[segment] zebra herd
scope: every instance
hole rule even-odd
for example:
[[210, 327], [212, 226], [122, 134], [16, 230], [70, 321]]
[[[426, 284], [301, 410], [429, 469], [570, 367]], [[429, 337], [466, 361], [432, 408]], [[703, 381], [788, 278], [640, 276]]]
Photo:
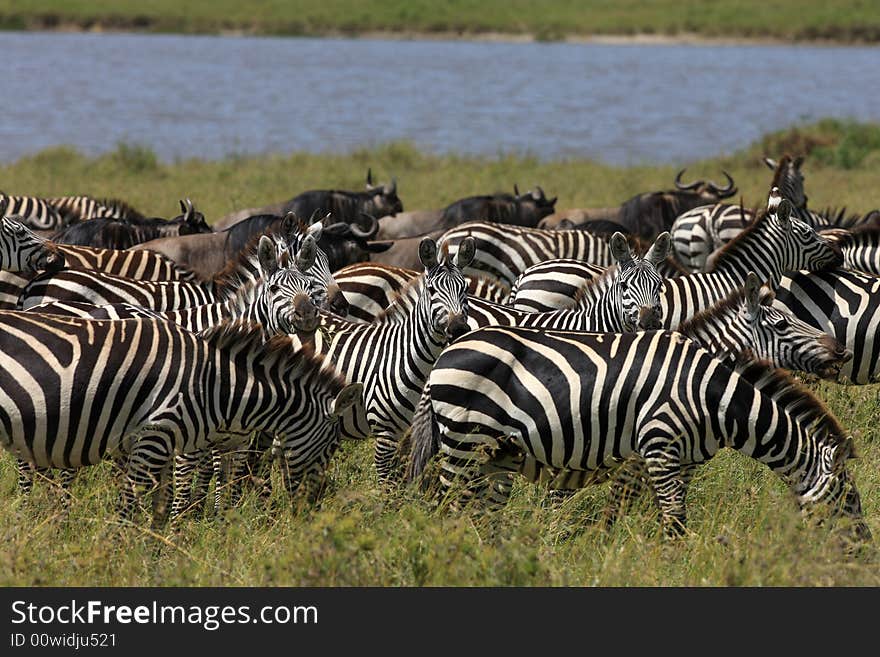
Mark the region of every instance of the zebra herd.
[[255, 454], [278, 462], [286, 493], [316, 503], [324, 492], [329, 464], [344, 440], [374, 439], [375, 477], [385, 492], [406, 481], [454, 499], [453, 509], [471, 503], [493, 507], [506, 504], [517, 476], [562, 492], [611, 480], [605, 522], [611, 525], [637, 495], [650, 490], [660, 509], [663, 529], [670, 537], [686, 530], [686, 492], [696, 467], [727, 446], [766, 464], [788, 484], [807, 516], [841, 517], [854, 538], [871, 538], [847, 461], [855, 455], [853, 440], [821, 401], [781, 368], [860, 385], [879, 380], [878, 346], [873, 339], [880, 319], [877, 234], [871, 219], [843, 227], [807, 210], [799, 159], [777, 161], [765, 210], [707, 206], [686, 212], [648, 245], [625, 234], [542, 229], [480, 221], [465, 222], [419, 244], [420, 271], [362, 261], [333, 269], [319, 244], [325, 224], [289, 216], [260, 234], [213, 278], [205, 279], [156, 252], [58, 244], [36, 234], [4, 210], [0, 236], [0, 442], [18, 459], [20, 488], [30, 492], [35, 473], [45, 478], [60, 472], [65, 489], [78, 469], [109, 459], [120, 468], [119, 516], [128, 520], [146, 491], [152, 491], [152, 523], [161, 528], [170, 516], [175, 526], [205, 500], [213, 477], [217, 510], [223, 485], [236, 505], [245, 483], [260, 478]]

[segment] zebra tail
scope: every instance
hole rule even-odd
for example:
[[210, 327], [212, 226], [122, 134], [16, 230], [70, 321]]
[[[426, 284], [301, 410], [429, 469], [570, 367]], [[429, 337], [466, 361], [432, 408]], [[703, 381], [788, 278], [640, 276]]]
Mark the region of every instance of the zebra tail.
[[410, 437], [411, 441], [411, 449], [410, 460], [406, 474], [406, 481], [411, 484], [420, 481], [422, 490], [427, 490], [431, 484], [430, 478], [426, 478], [422, 476], [431, 458], [439, 451], [440, 443], [440, 434], [431, 402], [430, 383], [426, 382], [413, 418]]

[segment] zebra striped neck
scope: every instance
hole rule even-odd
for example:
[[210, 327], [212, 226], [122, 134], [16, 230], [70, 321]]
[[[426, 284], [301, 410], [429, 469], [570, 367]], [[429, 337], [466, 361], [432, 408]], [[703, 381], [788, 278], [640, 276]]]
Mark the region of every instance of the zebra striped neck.
[[751, 333], [748, 325], [741, 312], [741, 307], [745, 297], [744, 291], [740, 289], [732, 293], [721, 302], [707, 310], [682, 323], [676, 330], [685, 335], [720, 359], [732, 365], [743, 360], [751, 349]]

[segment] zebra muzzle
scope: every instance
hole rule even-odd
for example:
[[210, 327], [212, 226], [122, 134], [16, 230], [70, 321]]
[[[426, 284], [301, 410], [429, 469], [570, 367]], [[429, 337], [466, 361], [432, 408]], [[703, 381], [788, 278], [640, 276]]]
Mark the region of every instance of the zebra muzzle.
[[299, 294], [294, 298], [293, 305], [293, 316], [292, 323], [295, 329], [302, 332], [311, 333], [315, 331], [319, 325], [320, 319], [317, 309], [307, 295], [303, 294]]
[[637, 324], [638, 328], [645, 330], [657, 330], [663, 327], [660, 318], [660, 312], [655, 308], [648, 306], [642, 306], [638, 312], [638, 320]]
[[447, 324], [446, 331], [447, 338], [450, 340], [454, 340], [460, 337], [469, 331], [469, 328], [464, 313], [456, 313], [454, 314], [450, 314]]

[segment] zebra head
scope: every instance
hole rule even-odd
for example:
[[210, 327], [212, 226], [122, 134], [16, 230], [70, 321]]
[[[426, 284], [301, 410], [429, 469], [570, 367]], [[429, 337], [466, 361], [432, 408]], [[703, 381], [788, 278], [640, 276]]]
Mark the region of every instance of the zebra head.
[[792, 482], [792, 487], [796, 495], [799, 506], [806, 516], [820, 523], [828, 516], [848, 518], [851, 522], [850, 533], [856, 540], [867, 541], [871, 539], [871, 532], [863, 518], [859, 492], [847, 468], [847, 461], [856, 457], [852, 437], [837, 437], [832, 439], [823, 426], [817, 426], [813, 431], [822, 435], [815, 438], [816, 442], [815, 449], [808, 450], [800, 470], [802, 477], [801, 481]]
[[631, 332], [638, 329], [651, 330], [662, 328], [662, 313], [660, 292], [663, 280], [656, 267], [668, 256], [671, 246], [671, 241], [669, 232], [661, 233], [643, 258], [635, 258], [632, 253], [625, 237], [621, 232], [615, 232], [610, 241], [611, 252], [617, 262], [618, 267], [612, 290], [619, 315], [623, 320], [624, 331]]
[[317, 283], [315, 301], [319, 307], [344, 317], [348, 314], [349, 304], [334, 278], [329, 265], [329, 260], [325, 251], [317, 246], [322, 237], [324, 228], [323, 221], [329, 218], [329, 214], [321, 221], [314, 222], [309, 225], [299, 220], [294, 213], [288, 213], [282, 221], [281, 232], [286, 242], [288, 251], [291, 257], [295, 257], [305, 240], [311, 237], [317, 248], [314, 263], [309, 270], [309, 276]]
[[468, 282], [462, 272], [473, 260], [475, 253], [475, 240], [470, 236], [460, 242], [455, 258], [450, 258], [448, 252], [448, 243], [444, 243], [439, 260], [437, 242], [429, 237], [425, 237], [419, 245], [419, 255], [421, 262], [425, 268], [423, 292], [420, 296], [420, 305], [426, 297], [429, 310], [431, 326], [435, 334], [444, 334], [447, 340], [454, 340], [468, 331], [467, 318], [468, 305], [467, 298]]
[[262, 235], [258, 247], [258, 256], [262, 273], [262, 284], [253, 305], [261, 315], [258, 319], [268, 334], [303, 332], [312, 334], [317, 328], [320, 320], [317, 309], [312, 300], [316, 287], [315, 281], [308, 273], [315, 263], [317, 246], [312, 236], [307, 236], [297, 253], [293, 267], [282, 267], [278, 258], [276, 244], [270, 236]]
[[[56, 271], [64, 267], [65, 259], [54, 244], [40, 237], [27, 228], [24, 224], [10, 217], [3, 216], [0, 222], [0, 269], [19, 272], [24, 271], [36, 272], [41, 271]], [[5, 209], [5, 199], [0, 202], [0, 217]]]
[[769, 215], [767, 225], [774, 238], [780, 240], [783, 255], [780, 261], [782, 272], [802, 270], [819, 271], [843, 265], [843, 255], [839, 246], [821, 236], [809, 225], [793, 214], [792, 202], [781, 195], [779, 188], [775, 187], [770, 192], [768, 203], [768, 211]]
[[833, 337], [805, 323], [789, 312], [772, 306], [775, 295], [769, 288], [763, 287], [755, 272], [749, 272], [744, 289], [744, 297], [740, 307], [740, 313], [745, 322], [750, 336], [751, 352], [745, 356], [767, 361], [774, 366], [815, 374], [823, 378], [836, 379], [843, 364], [852, 358], [852, 353]]
[[770, 188], [777, 187], [783, 196], [791, 201], [795, 207], [802, 208], [806, 207], [808, 199], [804, 191], [804, 177], [800, 169], [804, 158], [800, 156], [792, 158], [786, 154], [778, 161], [767, 157], [763, 158], [764, 163], [775, 173]]

